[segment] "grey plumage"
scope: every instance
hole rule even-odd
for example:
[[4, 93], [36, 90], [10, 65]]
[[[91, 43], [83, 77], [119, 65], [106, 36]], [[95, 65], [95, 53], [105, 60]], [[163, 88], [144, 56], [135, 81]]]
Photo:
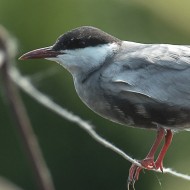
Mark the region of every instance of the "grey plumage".
[[[96, 72], [88, 76], [88, 83], [75, 85], [80, 96], [84, 102], [87, 102], [87, 105], [100, 114], [110, 119], [123, 124], [136, 125], [140, 127], [144, 127], [157, 128], [156, 124], [160, 124], [167, 128], [188, 128], [190, 120], [190, 48], [186, 46], [170, 45], [165, 44], [159, 45], [155, 45], [141, 44], [129, 42], [123, 42], [119, 50], [111, 56], [112, 61], [109, 60], [109, 64], [105, 61]], [[85, 92], [86, 96], [78, 91]]]

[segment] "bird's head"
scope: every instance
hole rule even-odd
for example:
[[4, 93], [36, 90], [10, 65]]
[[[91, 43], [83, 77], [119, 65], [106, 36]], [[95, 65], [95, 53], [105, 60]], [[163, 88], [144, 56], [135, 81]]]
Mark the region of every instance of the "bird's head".
[[60, 64], [68, 70], [74, 75], [77, 74], [83, 74], [96, 67], [102, 64], [106, 58], [106, 57], [111, 55], [118, 47], [118, 44], [122, 41], [106, 33], [101, 30], [94, 27], [84, 26], [72, 30], [66, 33], [59, 37], [53, 45], [48, 47], [37, 49], [29, 52], [25, 54], [20, 57], [21, 60], [34, 59], [38, 59], [42, 58], [58, 62]]

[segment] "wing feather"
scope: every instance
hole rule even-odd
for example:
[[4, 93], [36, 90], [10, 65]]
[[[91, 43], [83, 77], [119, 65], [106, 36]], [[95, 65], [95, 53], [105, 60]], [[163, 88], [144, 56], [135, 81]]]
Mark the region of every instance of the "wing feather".
[[190, 47], [185, 46], [171, 45], [138, 45], [138, 49], [134, 44], [134, 48], [131, 47], [129, 52], [124, 52], [128, 50], [125, 48], [117, 57], [116, 55], [114, 66], [118, 73], [113, 76], [111, 80], [119, 91], [127, 92], [131, 91], [142, 94], [155, 100], [164, 103], [175, 106], [190, 107]]
[[151, 45], [128, 42], [124, 42], [120, 50], [113, 58], [112, 62], [103, 67], [100, 73], [100, 87], [104, 93], [105, 99], [112, 109], [110, 111], [120, 123], [126, 123], [126, 119], [130, 118], [130, 121], [133, 121], [135, 125], [146, 127], [151, 127], [155, 123], [165, 126], [175, 128], [176, 126], [184, 128], [189, 127], [188, 123], [190, 123], [190, 47], [186, 46], [170, 45]]

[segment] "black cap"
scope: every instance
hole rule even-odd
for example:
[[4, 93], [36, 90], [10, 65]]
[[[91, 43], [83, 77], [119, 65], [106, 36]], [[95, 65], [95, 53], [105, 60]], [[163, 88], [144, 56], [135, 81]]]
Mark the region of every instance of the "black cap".
[[64, 34], [58, 38], [56, 42], [53, 46], [52, 49], [56, 51], [70, 49], [75, 49], [89, 47], [97, 46], [99, 45], [111, 43], [119, 43], [122, 41], [110, 35], [97, 28], [89, 26], [83, 26], [78, 28], [77, 28], [70, 31]]

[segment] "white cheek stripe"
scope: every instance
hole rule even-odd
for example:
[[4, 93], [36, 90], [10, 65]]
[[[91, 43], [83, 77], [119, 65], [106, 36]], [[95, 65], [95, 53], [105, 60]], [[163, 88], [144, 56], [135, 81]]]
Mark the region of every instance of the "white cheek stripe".
[[99, 65], [103, 63], [107, 55], [114, 53], [112, 52], [118, 48], [118, 45], [114, 43], [111, 44], [107, 44], [99, 46], [93, 47], [88, 47], [79, 49], [69, 50], [64, 50], [64, 54], [61, 54], [54, 58], [46, 58], [49, 60], [55, 61], [57, 62], [69, 71], [73, 75], [77, 74], [77, 75], [82, 72], [82, 73], [86, 73], [87, 72], [94, 67], [98, 66]]
[[[98, 62], [105, 58], [108, 54], [110, 52], [117, 47], [117, 45], [113, 43], [111, 44], [107, 44], [95, 47], [90, 47], [82, 48], [74, 50], [65, 50], [64, 52], [70, 56], [70, 58], [73, 54], [74, 57], [79, 57], [90, 58], [94, 60], [96, 62]], [[57, 56], [61, 58], [61, 55]], [[64, 56], [66, 54], [63, 54], [63, 58]]]

